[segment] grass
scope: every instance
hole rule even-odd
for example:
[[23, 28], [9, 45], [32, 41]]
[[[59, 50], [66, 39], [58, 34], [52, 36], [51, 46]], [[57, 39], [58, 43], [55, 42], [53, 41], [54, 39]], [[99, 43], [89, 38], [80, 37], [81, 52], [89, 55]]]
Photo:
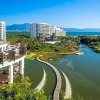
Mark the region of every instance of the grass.
[[[33, 52], [34, 51], [28, 51], [26, 58], [28, 60], [33, 60], [37, 58], [38, 57], [39, 57], [43, 60], [46, 60], [54, 58], [60, 56], [56, 54], [59, 53], [70, 53], [70, 51], [66, 48], [61, 48], [60, 50], [55, 52], [56, 51], [51, 50], [51, 51], [42, 50], [38, 50]], [[71, 50], [74, 52], [77, 50], [74, 48]]]

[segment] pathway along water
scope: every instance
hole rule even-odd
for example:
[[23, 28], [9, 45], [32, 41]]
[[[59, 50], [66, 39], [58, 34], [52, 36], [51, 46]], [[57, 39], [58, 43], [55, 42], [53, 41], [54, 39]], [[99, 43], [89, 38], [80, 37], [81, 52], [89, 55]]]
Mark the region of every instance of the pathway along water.
[[64, 99], [68, 99], [72, 97], [72, 91], [71, 86], [69, 80], [65, 74], [65, 73], [61, 71], [65, 79], [65, 84], [66, 82], [65, 86], [66, 84], [65, 92]]
[[57, 79], [57, 81], [56, 85], [53, 96], [53, 100], [59, 100], [59, 96], [61, 88], [61, 82], [62, 84], [61, 77], [61, 76], [58, 70], [51, 64], [47, 62], [43, 61], [38, 58], [37, 59], [37, 60], [48, 65], [55, 71]]
[[45, 71], [43, 67], [43, 73], [44, 71], [43, 77], [41, 81], [38, 85], [34, 90], [40, 91], [41, 90], [42, 90], [46, 83], [46, 76], [47, 76]]

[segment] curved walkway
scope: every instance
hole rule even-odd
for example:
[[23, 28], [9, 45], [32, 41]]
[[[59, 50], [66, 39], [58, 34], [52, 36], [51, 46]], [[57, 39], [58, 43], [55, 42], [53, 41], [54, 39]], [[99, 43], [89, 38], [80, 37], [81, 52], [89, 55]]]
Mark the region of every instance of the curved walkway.
[[40, 91], [40, 89], [41, 91], [44, 86], [46, 82], [46, 75], [47, 77], [46, 72], [43, 67], [43, 73], [44, 71], [43, 77], [41, 81], [38, 85], [34, 90]]
[[53, 96], [53, 100], [59, 100], [59, 96], [61, 88], [61, 82], [62, 84], [61, 77], [61, 76], [58, 70], [51, 64], [47, 62], [43, 61], [38, 58], [37, 59], [38, 61], [46, 64], [50, 66], [54, 71], [56, 75], [57, 79], [56, 87], [55, 88]]
[[65, 94], [64, 99], [68, 99], [72, 97], [72, 91], [70, 83], [67, 77], [64, 72], [61, 71], [65, 79], [66, 86], [65, 90]]

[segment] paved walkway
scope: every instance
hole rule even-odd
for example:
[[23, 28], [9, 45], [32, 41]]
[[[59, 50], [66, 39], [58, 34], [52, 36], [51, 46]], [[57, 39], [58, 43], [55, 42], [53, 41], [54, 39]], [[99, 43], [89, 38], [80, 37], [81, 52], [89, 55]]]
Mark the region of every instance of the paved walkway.
[[67, 77], [64, 72], [61, 71], [65, 79], [66, 86], [65, 90], [65, 94], [64, 99], [68, 99], [72, 97], [72, 91], [70, 83]]
[[44, 71], [43, 76], [43, 77], [41, 81], [38, 85], [34, 90], [40, 91], [41, 90], [42, 90], [46, 82], [46, 76], [47, 76], [45, 71], [43, 67], [43, 73]]
[[51, 64], [47, 62], [43, 61], [38, 58], [37, 59], [38, 61], [46, 64], [50, 66], [54, 71], [56, 75], [57, 80], [56, 85], [53, 96], [53, 100], [60, 100], [59, 96], [61, 88], [61, 82], [62, 84], [61, 76], [58, 70]]

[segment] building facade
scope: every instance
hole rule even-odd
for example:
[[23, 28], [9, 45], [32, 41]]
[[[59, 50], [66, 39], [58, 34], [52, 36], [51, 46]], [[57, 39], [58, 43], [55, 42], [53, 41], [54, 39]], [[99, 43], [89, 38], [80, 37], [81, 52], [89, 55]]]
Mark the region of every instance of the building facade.
[[55, 32], [56, 36], [66, 36], [66, 32], [62, 29], [58, 27], [54, 27]]
[[31, 34], [31, 36], [36, 37], [40, 36], [40, 34], [46, 35], [44, 36], [47, 38], [53, 35], [54, 32], [56, 35], [57, 36], [66, 36], [65, 31], [62, 29], [51, 25], [46, 23], [32, 23], [31, 26], [31, 30], [30, 28]]
[[31, 36], [36, 37], [38, 37], [40, 33], [41, 34], [45, 34], [47, 36], [45, 37], [50, 37], [51, 32], [50, 31], [51, 26], [49, 24], [45, 23], [32, 23], [31, 26]]
[[6, 23], [4, 22], [0, 22], [0, 41], [6, 41]]

